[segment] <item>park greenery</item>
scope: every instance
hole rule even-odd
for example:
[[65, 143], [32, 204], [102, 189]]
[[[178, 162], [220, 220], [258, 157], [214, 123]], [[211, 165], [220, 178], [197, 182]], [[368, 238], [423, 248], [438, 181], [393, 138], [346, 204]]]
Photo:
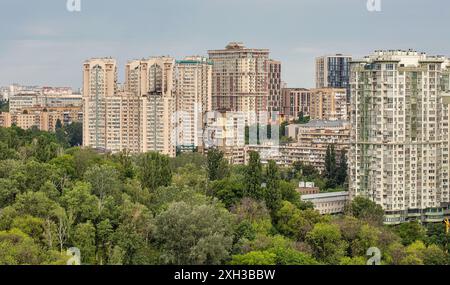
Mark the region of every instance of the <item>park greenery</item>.
[[205, 156], [198, 153], [184, 153], [173, 159], [157, 153], [133, 155], [126, 152], [116, 154], [100, 153], [92, 149], [79, 147], [81, 128], [75, 125], [65, 127], [58, 125], [55, 133], [40, 132], [36, 129], [0, 128], [0, 264], [45, 264], [62, 265], [68, 263], [67, 249], [73, 247], [80, 248], [82, 263], [96, 265], [136, 265], [141, 264], [192, 265], [364, 265], [367, 261], [366, 251], [371, 247], [378, 247], [382, 253], [382, 264], [398, 265], [403, 264], [425, 265], [448, 264], [448, 239], [441, 224], [422, 225], [414, 222], [394, 227], [383, 226], [383, 209], [365, 198], [356, 198], [342, 216], [319, 215], [310, 204], [302, 202], [296, 188], [299, 181], [315, 181], [323, 191], [333, 188], [346, 188], [345, 160], [330, 146], [327, 157], [326, 170], [323, 175], [311, 166], [298, 163], [282, 168], [272, 161], [263, 166], [258, 153], [251, 153], [248, 165], [229, 165], [220, 151], [212, 148]]

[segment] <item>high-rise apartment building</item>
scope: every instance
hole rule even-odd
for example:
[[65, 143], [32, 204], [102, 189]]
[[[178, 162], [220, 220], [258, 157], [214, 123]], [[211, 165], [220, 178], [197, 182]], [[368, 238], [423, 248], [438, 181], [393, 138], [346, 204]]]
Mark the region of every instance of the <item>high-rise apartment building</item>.
[[206, 113], [212, 111], [212, 62], [203, 57], [186, 57], [185, 59], [176, 61], [175, 76], [175, 80], [176, 116], [176, 143], [179, 151], [190, 151], [203, 148], [203, 130], [206, 123]]
[[269, 60], [268, 63], [269, 74], [268, 75], [269, 92], [268, 105], [268, 111], [271, 113], [277, 112], [280, 113], [282, 112], [282, 104], [281, 89], [282, 91], [281, 84], [282, 86], [281, 77], [281, 61]]
[[120, 141], [120, 97], [116, 97], [117, 85], [117, 64], [115, 60], [110, 58], [98, 58], [88, 60], [84, 63], [83, 76], [83, 111], [84, 115], [83, 122], [83, 145], [100, 149], [104, 149], [116, 152], [121, 150]]
[[125, 90], [132, 96], [139, 98], [139, 106], [133, 116], [136, 121], [136, 116], [139, 116], [139, 124], [134, 125], [134, 133], [139, 132], [139, 148], [140, 152], [156, 151], [168, 155], [172, 157], [176, 155], [176, 150], [174, 134], [174, 123], [172, 117], [175, 113], [176, 108], [175, 103], [174, 73], [175, 59], [168, 57], [153, 57], [148, 59], [131, 61], [126, 65], [125, 86]]
[[432, 57], [413, 51], [379, 51], [361, 60], [353, 61], [351, 65], [351, 89], [352, 117], [351, 150], [349, 155], [350, 177], [349, 185], [352, 197], [365, 196], [382, 206], [386, 212], [385, 223], [396, 224], [415, 218], [426, 222], [442, 222], [444, 208], [450, 200], [449, 193], [449, 156], [448, 107], [444, 104], [442, 87], [445, 73], [443, 69], [445, 60], [439, 57]]
[[311, 119], [322, 120], [340, 120], [349, 121], [347, 103], [347, 93], [346, 89], [330, 88], [323, 88], [319, 89], [315, 89], [311, 90], [310, 113]]
[[303, 114], [303, 116], [310, 116], [311, 94], [310, 90], [303, 88], [282, 88], [282, 113], [287, 121], [296, 120], [300, 117], [300, 114]]
[[[231, 43], [222, 50], [209, 50], [209, 57], [213, 64], [213, 89], [212, 93], [213, 99], [213, 109], [221, 111], [230, 111], [245, 112], [249, 114], [248, 120], [252, 120], [252, 114], [257, 114], [261, 112], [267, 112], [271, 109], [269, 105], [271, 100], [270, 95], [270, 76], [273, 80], [273, 88], [278, 88], [278, 79], [281, 68], [279, 63], [269, 60], [269, 49], [255, 49], [247, 48], [241, 43]], [[278, 95], [278, 91], [273, 93], [272, 101], [276, 100]], [[279, 105], [279, 102], [272, 102], [273, 106]], [[272, 76], [270, 70], [270, 66], [272, 66]]]
[[352, 57], [347, 55], [338, 54], [334, 55], [328, 55], [316, 58], [316, 88], [343, 88], [347, 89], [348, 95], [348, 101], [350, 97], [349, 83], [350, 77], [350, 64]]

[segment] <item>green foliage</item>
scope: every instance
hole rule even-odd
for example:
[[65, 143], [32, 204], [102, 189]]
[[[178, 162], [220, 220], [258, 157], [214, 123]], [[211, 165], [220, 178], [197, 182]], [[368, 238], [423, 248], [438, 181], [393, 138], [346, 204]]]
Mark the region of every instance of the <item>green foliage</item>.
[[162, 258], [164, 263], [181, 265], [188, 264], [193, 264], [197, 265], [204, 264], [220, 264], [228, 258], [233, 239], [231, 227], [232, 219], [231, 215], [223, 208], [215, 203], [211, 203], [205, 204], [195, 207], [184, 202], [176, 202], [168, 206], [168, 209], [156, 217], [156, 224], [157, 228], [155, 237], [161, 245], [164, 252]]
[[9, 112], [9, 101], [0, 100], [0, 113], [3, 112]]
[[262, 187], [262, 167], [259, 154], [258, 152], [250, 152], [250, 157], [248, 165], [245, 171], [245, 196], [256, 199], [256, 200], [260, 200], [264, 199], [264, 193]]
[[380, 206], [368, 199], [361, 196], [357, 196], [352, 202], [350, 208], [353, 216], [357, 218], [380, 226], [383, 222], [384, 216], [384, 211]]
[[170, 168], [169, 159], [165, 156], [158, 153], [153, 152], [144, 154], [139, 157], [139, 178], [143, 187], [153, 191], [162, 186], [169, 186], [171, 182], [172, 178], [172, 172]]
[[[101, 154], [92, 149], [77, 147], [81, 142], [81, 125], [62, 126], [59, 122], [55, 133], [42, 132], [36, 129], [0, 128], [0, 264], [16, 265], [65, 264], [68, 258], [65, 253], [69, 247], [79, 247], [83, 264], [108, 265], [174, 264], [293, 265], [339, 264], [344, 265], [364, 265], [367, 248], [375, 246], [381, 249], [383, 264], [408, 264], [443, 265], [449, 262], [445, 247], [449, 242], [442, 224], [428, 225], [409, 223], [394, 227], [383, 226], [383, 209], [365, 198], [355, 198], [345, 216], [321, 216], [310, 203], [302, 202], [296, 188], [298, 181], [314, 181], [322, 191], [338, 191], [346, 182], [346, 160], [344, 155], [333, 162], [332, 147], [329, 148], [330, 173], [334, 171], [334, 177], [323, 177], [313, 166], [296, 163], [290, 167], [279, 167], [272, 161], [263, 167], [258, 153], [250, 153], [249, 165], [229, 165], [218, 150], [210, 151], [208, 157], [198, 153], [184, 153], [172, 159], [157, 153], [136, 155], [126, 151], [116, 154]], [[329, 188], [329, 183], [335, 183], [337, 187]]]
[[210, 181], [214, 181], [222, 179], [226, 177], [228, 172], [228, 164], [226, 160], [224, 159], [224, 155], [222, 152], [215, 148], [208, 150], [207, 159], [207, 163], [208, 177]]
[[245, 265], [249, 266], [254, 265], [276, 265], [276, 254], [266, 251], [254, 251], [246, 254], [233, 256], [232, 261], [229, 263], [232, 265]]
[[282, 197], [282, 193], [280, 187], [280, 182], [278, 166], [276, 165], [275, 161], [269, 161], [266, 171], [265, 179], [266, 183], [265, 196], [265, 201], [268, 208], [272, 211], [278, 210], [281, 205]]
[[403, 245], [407, 246], [411, 244], [416, 241], [425, 241], [426, 239], [426, 230], [417, 222], [410, 222], [408, 223], [404, 223], [400, 225], [395, 228], [395, 232], [399, 235], [402, 240]]
[[313, 249], [314, 255], [319, 261], [322, 261], [328, 264], [338, 264], [341, 259], [345, 256], [345, 251], [347, 246], [346, 242], [342, 240], [342, 236], [339, 229], [336, 225], [321, 223], [317, 223], [311, 231], [307, 234], [306, 239]]

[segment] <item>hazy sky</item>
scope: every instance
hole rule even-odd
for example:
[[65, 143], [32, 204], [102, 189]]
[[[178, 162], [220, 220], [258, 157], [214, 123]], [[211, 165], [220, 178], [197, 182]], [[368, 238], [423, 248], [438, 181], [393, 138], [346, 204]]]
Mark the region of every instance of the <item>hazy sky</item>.
[[314, 57], [330, 53], [344, 53], [359, 57], [378, 49], [406, 49], [411, 48], [433, 54], [450, 56], [450, 0], [382, 0], [381, 12], [368, 12], [365, 0], [81, 0], [81, 12], [69, 12], [66, 8], [66, 0], [0, 0], [0, 85], [8, 85], [12, 83], [81, 87], [82, 62], [87, 58], [109, 56], [115, 57], [119, 63], [119, 79], [123, 82], [124, 64], [129, 59], [160, 55], [170, 55], [178, 59], [188, 55], [207, 55], [207, 50], [223, 48], [229, 41], [243, 41], [247, 47], [270, 48], [272, 58], [283, 61], [283, 79], [290, 87], [312, 87], [314, 83]]

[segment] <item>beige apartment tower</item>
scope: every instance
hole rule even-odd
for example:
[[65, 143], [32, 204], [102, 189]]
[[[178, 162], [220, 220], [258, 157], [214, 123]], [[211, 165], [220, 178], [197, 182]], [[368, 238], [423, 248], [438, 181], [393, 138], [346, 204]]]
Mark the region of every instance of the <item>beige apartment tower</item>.
[[311, 119], [320, 120], [340, 120], [349, 121], [347, 103], [347, 93], [346, 89], [328, 88], [322, 88], [320, 89], [312, 89], [310, 92], [311, 96], [310, 107], [310, 113]]
[[173, 157], [176, 155], [176, 149], [174, 133], [174, 125], [172, 117], [175, 113], [176, 108], [175, 103], [174, 72], [175, 60], [169, 57], [153, 57], [148, 59], [131, 61], [126, 65], [125, 84], [125, 90], [139, 99], [139, 114], [135, 114], [139, 119], [139, 123], [135, 125], [135, 132], [139, 134], [139, 139], [135, 138], [139, 143], [139, 147], [133, 146], [141, 152], [146, 152], [155, 151]]
[[[249, 121], [254, 120], [258, 113], [279, 109], [279, 100], [281, 89], [281, 80], [278, 84], [281, 70], [281, 66], [279, 62], [269, 60], [269, 49], [255, 49], [247, 48], [241, 43], [232, 42], [225, 47], [227, 48], [220, 50], [209, 50], [209, 57], [213, 64], [213, 69], [212, 74], [213, 82], [212, 87], [213, 109], [219, 111], [247, 112]], [[272, 87], [272, 93], [269, 91]]]

